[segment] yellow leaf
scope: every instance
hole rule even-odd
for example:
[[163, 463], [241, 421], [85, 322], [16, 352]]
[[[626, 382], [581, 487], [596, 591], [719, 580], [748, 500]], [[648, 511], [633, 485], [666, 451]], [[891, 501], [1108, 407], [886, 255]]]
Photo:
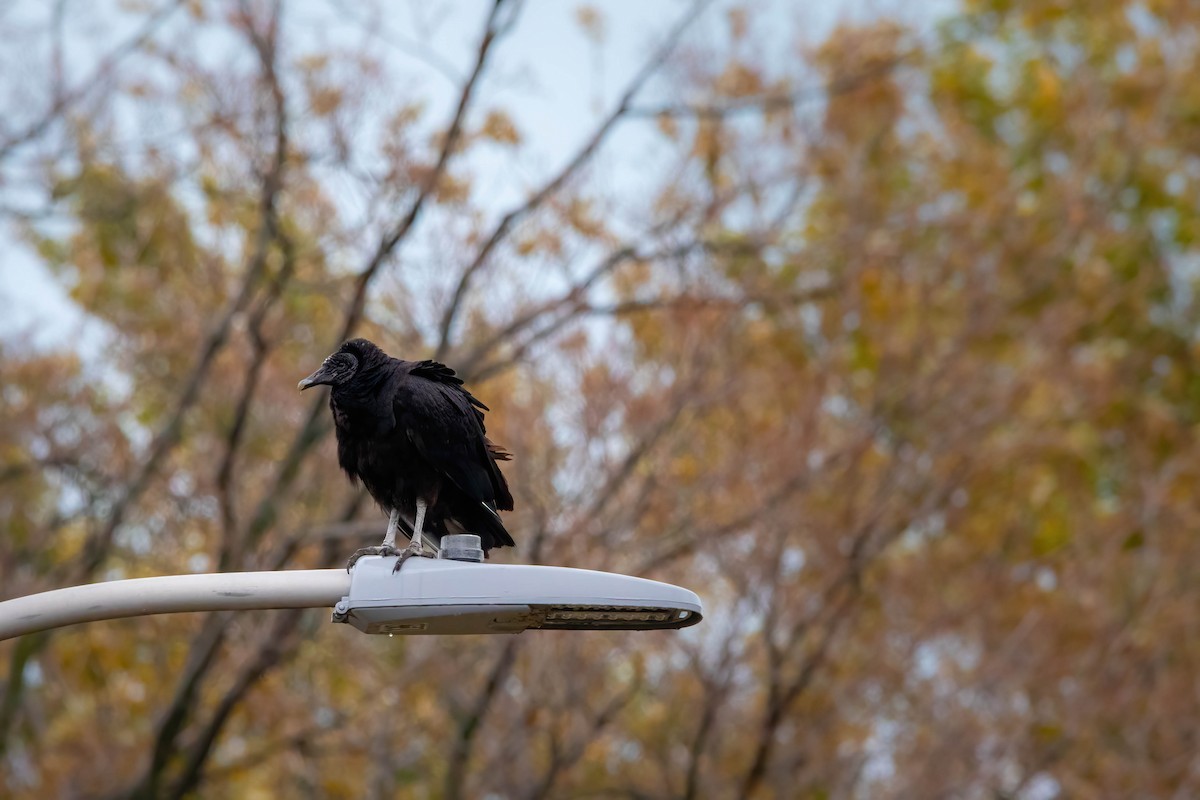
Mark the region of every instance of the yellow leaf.
[[511, 119], [505, 112], [493, 109], [489, 111], [480, 132], [482, 136], [498, 143], [515, 146], [520, 143], [521, 137]]

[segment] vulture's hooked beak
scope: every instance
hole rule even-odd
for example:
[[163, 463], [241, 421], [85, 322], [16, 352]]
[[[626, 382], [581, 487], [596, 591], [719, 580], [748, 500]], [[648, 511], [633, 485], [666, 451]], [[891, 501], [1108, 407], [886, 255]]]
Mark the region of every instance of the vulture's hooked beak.
[[302, 391], [313, 386], [330, 383], [330, 376], [323, 365], [322, 367], [298, 383], [298, 389]]

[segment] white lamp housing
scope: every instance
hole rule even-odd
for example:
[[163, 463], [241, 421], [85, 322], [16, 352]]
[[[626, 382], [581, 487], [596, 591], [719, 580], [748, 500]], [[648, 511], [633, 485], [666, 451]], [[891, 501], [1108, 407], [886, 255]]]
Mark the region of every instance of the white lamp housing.
[[551, 566], [492, 564], [440, 559], [410, 558], [398, 572], [393, 572], [397, 557], [365, 556], [353, 567], [349, 592], [334, 608], [332, 622], [347, 622], [366, 634], [453, 634], [518, 633], [527, 629], [588, 630], [646, 630], [683, 628], [701, 622], [703, 609], [696, 593], [667, 583], [606, 572]]

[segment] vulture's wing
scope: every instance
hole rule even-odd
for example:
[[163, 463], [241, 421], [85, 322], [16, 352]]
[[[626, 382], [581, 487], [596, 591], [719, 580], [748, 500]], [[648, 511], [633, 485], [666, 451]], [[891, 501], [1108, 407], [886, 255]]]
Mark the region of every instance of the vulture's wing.
[[465, 388], [463, 380], [457, 375], [453, 369], [439, 362], [431, 360], [424, 360], [416, 363], [409, 374], [418, 376], [443, 385], [457, 387], [459, 392], [470, 404], [472, 412], [479, 424], [481, 431], [486, 432], [483, 412], [490, 409], [475, 397]]
[[407, 435], [425, 459], [452, 481], [469, 497], [492, 508], [512, 509], [512, 499], [503, 477], [489, 452], [480, 409], [485, 407], [462, 387], [462, 382], [451, 369], [435, 362], [421, 362], [397, 383], [394, 405], [397, 425], [403, 435]]

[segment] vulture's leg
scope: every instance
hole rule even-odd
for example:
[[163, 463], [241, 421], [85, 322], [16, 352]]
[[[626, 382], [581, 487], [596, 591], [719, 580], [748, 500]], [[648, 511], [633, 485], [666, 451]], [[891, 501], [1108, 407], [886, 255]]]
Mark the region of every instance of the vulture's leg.
[[393, 572], [399, 571], [406, 560], [413, 556], [430, 557], [424, 552], [422, 535], [424, 520], [428, 506], [427, 502], [419, 496], [416, 500], [416, 515], [414, 525], [414, 530], [410, 544], [400, 553], [400, 557], [394, 567]]
[[400, 513], [398, 509], [393, 509], [390, 513], [388, 526], [382, 546], [384, 548], [394, 549], [397, 533], [399, 529]]
[[396, 536], [399, 529], [400, 513], [397, 508], [390, 511], [388, 526], [383, 543], [379, 546], [362, 548], [356, 551], [347, 562], [347, 571], [351, 570], [359, 558], [366, 555], [397, 555], [401, 552], [395, 547]]

